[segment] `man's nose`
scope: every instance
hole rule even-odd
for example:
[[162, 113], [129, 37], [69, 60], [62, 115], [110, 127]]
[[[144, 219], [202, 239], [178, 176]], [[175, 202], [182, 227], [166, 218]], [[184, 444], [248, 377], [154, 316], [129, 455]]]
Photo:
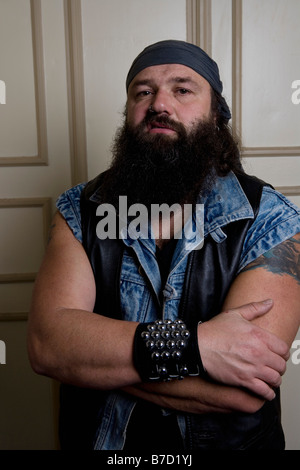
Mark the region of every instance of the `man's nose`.
[[159, 90], [154, 94], [152, 99], [151, 102], [151, 108], [152, 112], [154, 112], [158, 114], [165, 113], [171, 115], [173, 112], [173, 98], [167, 91]]

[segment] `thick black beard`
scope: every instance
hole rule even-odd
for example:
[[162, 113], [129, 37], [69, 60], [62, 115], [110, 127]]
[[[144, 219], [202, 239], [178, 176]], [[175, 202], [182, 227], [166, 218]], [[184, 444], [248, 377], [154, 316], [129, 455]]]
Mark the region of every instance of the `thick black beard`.
[[[138, 127], [132, 128], [126, 121], [116, 134], [112, 149], [113, 161], [104, 181], [102, 189], [103, 201], [118, 207], [119, 196], [127, 196], [128, 206], [137, 203], [143, 204], [149, 209], [152, 204], [161, 204], [166, 203], [169, 207], [175, 203], [184, 204], [196, 204], [199, 193], [209, 189], [213, 183], [216, 175], [216, 168], [223, 151], [222, 139], [217, 130], [213, 119], [206, 121], [199, 121], [188, 134], [182, 124], [171, 122], [169, 118], [149, 116]], [[171, 126], [177, 133], [177, 137], [171, 137], [164, 134], [145, 134], [145, 127], [152, 119]]]

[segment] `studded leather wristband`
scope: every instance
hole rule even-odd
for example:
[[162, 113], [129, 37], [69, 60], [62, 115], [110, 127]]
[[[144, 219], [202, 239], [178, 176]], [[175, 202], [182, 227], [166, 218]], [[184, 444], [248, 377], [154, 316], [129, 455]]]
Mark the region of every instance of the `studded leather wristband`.
[[206, 372], [203, 366], [198, 346], [197, 331], [197, 327], [189, 330], [182, 320], [157, 320], [152, 323], [140, 323], [136, 330], [134, 341], [134, 360], [135, 366], [143, 382], [155, 382], [168, 381], [174, 379], [182, 379], [188, 376], [206, 376]]

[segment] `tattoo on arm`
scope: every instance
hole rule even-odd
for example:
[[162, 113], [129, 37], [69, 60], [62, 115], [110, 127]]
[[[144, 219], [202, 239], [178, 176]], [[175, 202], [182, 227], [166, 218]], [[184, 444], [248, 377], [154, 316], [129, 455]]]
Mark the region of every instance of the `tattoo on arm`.
[[299, 234], [283, 242], [267, 252], [255, 260], [242, 270], [245, 271], [255, 269], [260, 267], [275, 274], [282, 275], [286, 274], [292, 276], [298, 283], [300, 286], [300, 234]]
[[56, 225], [54, 222], [50, 227], [48, 237], [47, 244], [49, 244], [52, 238], [53, 231]]

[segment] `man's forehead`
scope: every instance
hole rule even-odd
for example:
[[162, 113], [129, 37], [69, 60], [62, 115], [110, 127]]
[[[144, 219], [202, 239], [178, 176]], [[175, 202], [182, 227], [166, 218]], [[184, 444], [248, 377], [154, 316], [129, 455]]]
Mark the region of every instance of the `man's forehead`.
[[129, 88], [144, 85], [164, 82], [173, 83], [188, 83], [200, 86], [210, 86], [207, 80], [199, 74], [189, 67], [184, 65], [178, 64], [161, 64], [147, 67], [138, 73], [134, 78]]

